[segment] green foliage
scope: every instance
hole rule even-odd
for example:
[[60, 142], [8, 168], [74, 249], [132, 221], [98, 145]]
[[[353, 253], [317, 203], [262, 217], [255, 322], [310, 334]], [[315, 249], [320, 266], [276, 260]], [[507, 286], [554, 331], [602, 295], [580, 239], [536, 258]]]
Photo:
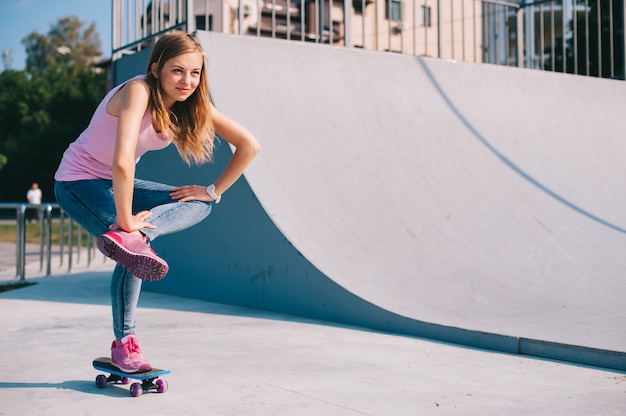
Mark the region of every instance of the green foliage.
[[56, 24], [52, 26], [46, 37], [34, 31], [21, 41], [26, 47], [27, 56], [26, 65], [26, 72], [33, 76], [39, 76], [52, 67], [73, 68], [83, 68], [94, 62], [94, 60], [102, 54], [100, 40], [94, 22], [83, 30], [84, 23], [75, 16], [60, 18]]
[[[6, 70], [0, 73], [0, 125], [2, 129], [0, 136], [0, 154], [6, 156], [4, 167], [0, 157], [0, 201], [7, 202], [24, 201], [26, 192], [33, 182], [38, 182], [43, 192], [44, 201], [54, 201], [53, 188], [53, 177], [64, 150], [86, 127], [98, 103], [106, 91], [106, 75], [87, 63], [100, 55], [99, 42], [94, 25], [81, 32], [82, 23], [75, 18], [63, 18], [52, 29], [46, 38], [33, 32], [23, 41], [27, 46], [27, 69], [23, 71]], [[57, 45], [67, 45], [72, 51], [71, 59], [56, 53]], [[82, 58], [73, 55], [75, 51], [83, 53]]]

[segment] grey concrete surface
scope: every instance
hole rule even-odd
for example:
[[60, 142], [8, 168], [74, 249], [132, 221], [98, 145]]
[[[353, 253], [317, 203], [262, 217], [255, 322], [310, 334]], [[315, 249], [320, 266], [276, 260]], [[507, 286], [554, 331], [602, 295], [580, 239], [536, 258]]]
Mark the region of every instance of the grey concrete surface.
[[92, 358], [108, 353], [111, 338], [108, 281], [111, 268], [107, 265], [84, 272], [33, 280], [36, 285], [0, 294], [0, 349], [0, 415], [101, 415], [121, 412], [125, 414], [228, 416], [318, 416], [513, 415], [626, 415], [626, 377], [624, 373], [480, 350], [263, 312], [143, 291], [138, 316], [142, 349], [153, 365], [170, 369], [172, 373], [164, 377], [170, 383], [166, 394], [147, 393], [138, 398], [131, 398], [127, 386], [112, 386], [98, 390], [94, 381], [98, 372], [91, 367]]
[[[626, 278], [626, 231], [623, 162], [626, 158], [626, 119], [621, 114], [626, 103], [626, 82], [410, 56], [210, 33], [198, 34], [208, 54], [212, 93], [219, 108], [253, 130], [264, 147], [237, 188], [229, 190], [209, 218], [190, 231], [154, 241], [156, 250], [168, 259], [179, 280], [167, 280], [154, 288], [167, 293], [345, 323], [371, 324], [371, 328], [393, 331], [406, 323], [405, 333], [463, 342], [452, 330], [461, 328], [476, 346], [499, 348], [496, 342], [483, 342], [500, 336], [512, 340], [503, 351], [521, 350], [525, 340], [617, 353], [617, 368], [626, 369]], [[220, 169], [186, 169], [173, 149], [143, 157], [142, 177], [178, 183], [211, 183]]]
[[[626, 236], [622, 209], [626, 202], [620, 187], [626, 146], [621, 138], [625, 119], [614, 114], [623, 107], [623, 83], [439, 61], [288, 43], [266, 43], [234, 37], [203, 37], [212, 59], [210, 67], [217, 104], [258, 134], [265, 149], [250, 169], [246, 191], [262, 206], [231, 204], [226, 198], [209, 220], [163, 244], [164, 253], [185, 252], [171, 258], [173, 269], [157, 294], [148, 283], [140, 301], [138, 336], [145, 354], [155, 366], [171, 369], [168, 392], [131, 399], [125, 386], [96, 389], [91, 359], [107, 353], [111, 340], [108, 279], [112, 265], [104, 261], [47, 278], [35, 277], [38, 264], [28, 266], [27, 275], [39, 284], [0, 294], [0, 415], [99, 415], [109, 413], [242, 416], [311, 415], [626, 415], [626, 373], [488, 351], [168, 295], [166, 288], [177, 286], [210, 297], [210, 279], [231, 279], [215, 272], [218, 266], [231, 270], [262, 294], [262, 301], [294, 302], [289, 293], [311, 296], [285, 274], [284, 282], [277, 278], [284, 268], [270, 261], [257, 271], [242, 262], [260, 255], [261, 249], [276, 250], [246, 237], [263, 235], [252, 225], [244, 235], [225, 228], [265, 214], [300, 253], [341, 287], [384, 309], [415, 319], [624, 352], [624, 278]], [[233, 243], [233, 263], [214, 261], [224, 257], [226, 242]], [[559, 123], [553, 123], [555, 108], [565, 109]], [[271, 70], [277, 64], [299, 71]], [[281, 291], [269, 293], [276, 281]], [[504, 106], [500, 93], [510, 98]]]

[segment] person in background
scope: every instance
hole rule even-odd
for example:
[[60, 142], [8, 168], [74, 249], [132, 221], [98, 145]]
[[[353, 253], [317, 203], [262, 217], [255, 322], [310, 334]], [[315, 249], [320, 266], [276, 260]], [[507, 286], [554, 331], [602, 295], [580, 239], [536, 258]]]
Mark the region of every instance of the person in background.
[[[33, 183], [30, 188], [27, 192], [26, 197], [29, 204], [40, 205], [42, 201], [42, 192], [37, 183]], [[25, 210], [27, 222], [31, 222], [33, 218], [37, 217], [38, 220], [41, 220], [43, 212], [41, 208], [30, 208]]]
[[[87, 128], [65, 151], [55, 176], [55, 194], [60, 207], [74, 220], [97, 238], [98, 249], [117, 263], [112, 275], [111, 288], [114, 340], [111, 346], [111, 362], [125, 372], [148, 371], [152, 366], [143, 355], [137, 339], [135, 318], [142, 280], [154, 281], [163, 278], [169, 269], [168, 264], [151, 249], [150, 243], [160, 236], [188, 228], [206, 218], [225, 193], [241, 175], [260, 149], [258, 142], [250, 131], [217, 109], [212, 103], [208, 86], [204, 52], [196, 39], [186, 32], [175, 31], [162, 35], [153, 48], [145, 74], [134, 77], [111, 90], [98, 106]], [[215, 133], [235, 147], [231, 160], [223, 172], [209, 185], [172, 186], [135, 178], [135, 165], [145, 152], [162, 149], [173, 143], [186, 163], [204, 163], [212, 160]]]

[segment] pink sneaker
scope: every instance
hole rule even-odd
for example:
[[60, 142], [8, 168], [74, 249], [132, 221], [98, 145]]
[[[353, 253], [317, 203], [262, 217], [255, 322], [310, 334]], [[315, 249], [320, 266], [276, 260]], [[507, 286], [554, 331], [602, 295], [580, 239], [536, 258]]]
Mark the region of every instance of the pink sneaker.
[[162, 279], [167, 273], [169, 268], [168, 264], [155, 253], [147, 244], [145, 237], [119, 230], [113, 230], [100, 235], [97, 240], [97, 246], [102, 253], [119, 264], [135, 276], [143, 280], [150, 281], [156, 281]]
[[143, 357], [136, 338], [133, 334], [126, 337], [125, 342], [121, 341], [119, 345], [116, 345], [116, 341], [114, 340], [111, 347], [111, 363], [123, 371], [130, 373], [143, 372], [151, 370], [151, 364]]

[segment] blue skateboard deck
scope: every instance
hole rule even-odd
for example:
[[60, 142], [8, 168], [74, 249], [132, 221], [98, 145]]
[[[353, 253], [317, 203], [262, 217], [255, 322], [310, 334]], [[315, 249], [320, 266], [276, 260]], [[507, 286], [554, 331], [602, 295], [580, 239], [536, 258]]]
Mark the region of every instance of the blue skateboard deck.
[[109, 383], [122, 384], [128, 384], [130, 379], [138, 380], [142, 383], [132, 383], [130, 387], [130, 392], [131, 396], [136, 397], [140, 396], [143, 392], [147, 391], [154, 390], [158, 393], [166, 393], [168, 386], [167, 381], [158, 377], [170, 373], [170, 370], [166, 370], [154, 368], [149, 371], [143, 372], [129, 373], [122, 371], [113, 365], [109, 357], [101, 357], [93, 360], [93, 367], [97, 370], [109, 373], [109, 377], [99, 373], [95, 380], [97, 387], [102, 388], [107, 387]]

